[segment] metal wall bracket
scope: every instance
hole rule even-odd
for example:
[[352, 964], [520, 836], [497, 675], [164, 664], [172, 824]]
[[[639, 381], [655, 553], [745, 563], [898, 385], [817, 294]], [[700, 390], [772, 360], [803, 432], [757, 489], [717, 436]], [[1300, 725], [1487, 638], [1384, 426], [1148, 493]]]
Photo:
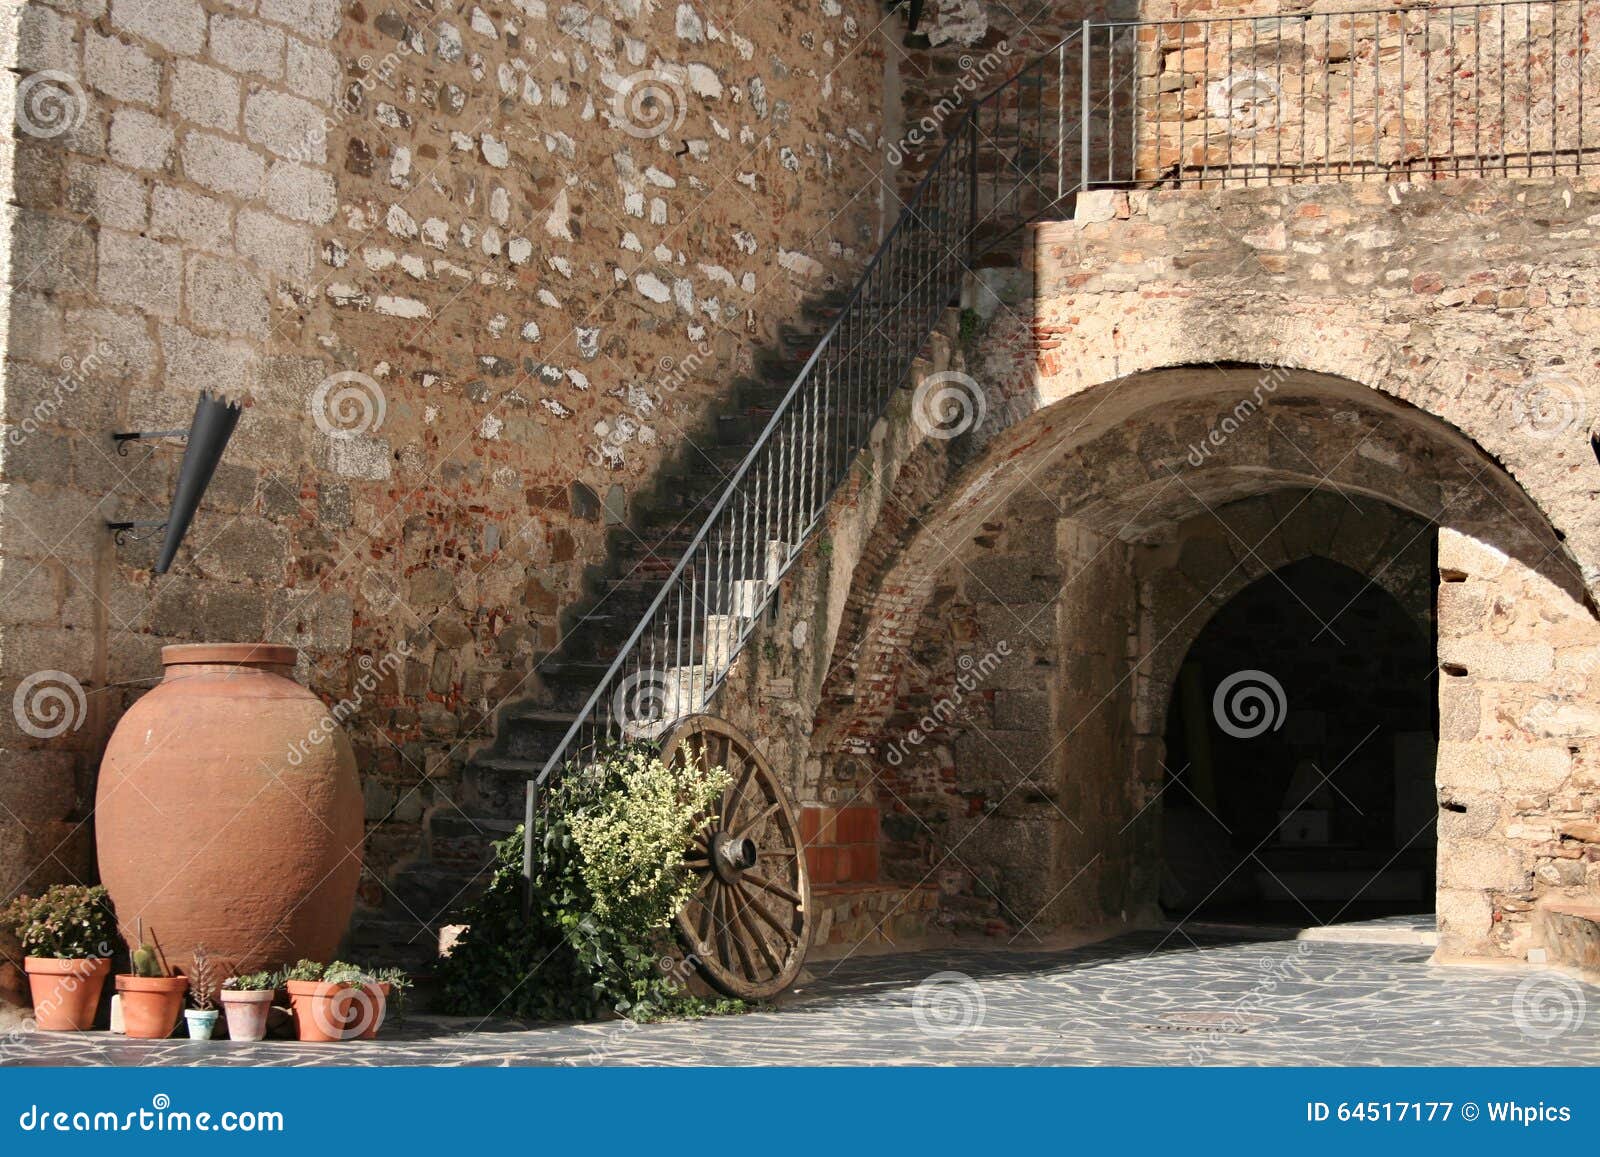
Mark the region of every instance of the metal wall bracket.
[[154, 440], [169, 438], [177, 438], [187, 441], [189, 434], [187, 429], [178, 430], [127, 432], [118, 432], [111, 434], [116, 445], [117, 453], [121, 456], [126, 456], [128, 452], [128, 444], [133, 441]]
[[[115, 544], [120, 546], [130, 539], [134, 541], [142, 541], [152, 537], [167, 525], [167, 519], [155, 520], [109, 521], [105, 525], [112, 532]], [[146, 533], [136, 533], [142, 530]]]

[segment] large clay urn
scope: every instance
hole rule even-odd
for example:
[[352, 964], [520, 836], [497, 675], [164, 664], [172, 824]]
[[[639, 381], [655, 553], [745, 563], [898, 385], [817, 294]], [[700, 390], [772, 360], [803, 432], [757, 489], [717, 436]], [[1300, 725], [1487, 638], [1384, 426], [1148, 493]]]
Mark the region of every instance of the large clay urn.
[[133, 941], [139, 924], [175, 969], [187, 969], [194, 946], [203, 943], [215, 960], [237, 973], [308, 959], [332, 960], [350, 918], [361, 865], [362, 796], [351, 746], [320, 700], [292, 678], [296, 648], [276, 645], [206, 644], [164, 647], [165, 679], [127, 710], [109, 741], [98, 778], [96, 836], [101, 879], [110, 893], [124, 937]]

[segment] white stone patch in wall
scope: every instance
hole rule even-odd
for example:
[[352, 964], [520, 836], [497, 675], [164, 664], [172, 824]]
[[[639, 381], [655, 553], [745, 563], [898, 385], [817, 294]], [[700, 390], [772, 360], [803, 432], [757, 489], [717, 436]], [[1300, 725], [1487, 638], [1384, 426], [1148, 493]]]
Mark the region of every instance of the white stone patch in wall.
[[655, 248], [652, 255], [659, 262], [666, 264], [671, 262], [673, 257], [672, 250], [667, 246], [663, 244], [658, 244]]
[[554, 398], [541, 398], [539, 404], [557, 418], [565, 419], [572, 416], [573, 411]]
[[714, 117], [709, 118], [713, 130], [718, 137], [725, 142], [731, 141], [731, 131]]
[[450, 134], [451, 145], [456, 151], [469, 152], [473, 150], [475, 146], [473, 139], [468, 133], [453, 130]]
[[459, 29], [448, 23], [440, 23], [436, 30], [436, 50], [438, 58], [444, 63], [453, 63], [461, 60], [464, 52], [464, 45]]
[[403, 130], [408, 127], [409, 117], [394, 105], [379, 101], [375, 108], [374, 116], [378, 123], [384, 127], [396, 130]]
[[551, 83], [549, 94], [549, 100], [552, 108], [562, 108], [568, 105], [570, 97], [565, 84], [557, 80]]
[[673, 188], [677, 187], [677, 181], [672, 177], [654, 166], [648, 166], [643, 174], [645, 180], [656, 187], [665, 188]]
[[636, 235], [630, 231], [625, 233], [619, 244], [619, 248], [630, 252], [639, 253], [643, 253], [643, 247]]
[[380, 295], [374, 301], [373, 307], [376, 312], [405, 319], [420, 319], [430, 316], [430, 311], [424, 303], [413, 299], [403, 297]]
[[736, 182], [749, 188], [753, 191], [758, 191], [757, 184], [757, 175], [753, 172], [737, 174]]
[[755, 294], [757, 286], [757, 281], [754, 272], [747, 272], [742, 275], [741, 280], [740, 287], [746, 294]]
[[721, 99], [724, 91], [722, 83], [716, 72], [709, 66], [699, 63], [691, 63], [687, 65], [686, 76], [691, 91], [702, 98], [709, 99]]
[[506, 144], [490, 134], [484, 134], [481, 139], [482, 154], [486, 162], [494, 168], [503, 169], [509, 166], [509, 150]]
[[780, 150], [779, 157], [781, 167], [790, 172], [798, 172], [800, 168], [800, 162], [793, 150], [787, 146], [783, 146]]
[[502, 250], [502, 241], [499, 232], [491, 226], [483, 233], [480, 243], [480, 247], [483, 253], [488, 256], [498, 256]]
[[545, 21], [547, 17], [547, 7], [543, 0], [512, 0], [513, 6], [531, 20]]
[[392, 450], [388, 440], [368, 435], [348, 435], [327, 439], [329, 467], [339, 476], [371, 481], [384, 480], [390, 478], [392, 467]]
[[522, 86], [522, 100], [527, 104], [533, 107], [537, 107], [543, 103], [543, 91], [534, 76], [530, 75], [525, 77]]
[[680, 310], [686, 313], [693, 313], [695, 301], [692, 281], [687, 278], [678, 278], [673, 281], [673, 294], [674, 302]]
[[753, 59], [755, 48], [754, 43], [736, 32], [730, 32], [730, 39], [737, 52], [744, 61], [749, 61]]
[[480, 423], [478, 429], [479, 436], [487, 440], [497, 440], [504, 427], [504, 421], [491, 414], [484, 417]]
[[509, 63], [501, 63], [497, 69], [497, 82], [502, 95], [510, 96], [516, 93], [518, 89], [518, 78], [515, 70]]
[[551, 211], [545, 222], [545, 233], [554, 238], [571, 242], [575, 239], [571, 229], [572, 215], [567, 190], [563, 187], [558, 193], [552, 205]]
[[400, 257], [399, 262], [401, 268], [414, 279], [427, 280], [427, 266], [423, 259], [414, 255], [407, 254]]
[[637, 218], [644, 218], [644, 198], [641, 192], [627, 192], [624, 199], [624, 213]]
[[510, 194], [504, 187], [497, 186], [490, 195], [489, 205], [491, 218], [497, 223], [503, 226], [508, 225], [510, 213]]
[[778, 262], [781, 267], [793, 273], [807, 278], [814, 277], [824, 272], [824, 266], [808, 256], [797, 251], [784, 250], [780, 248]]
[[528, 262], [533, 254], [533, 245], [527, 238], [515, 237], [509, 243], [507, 249], [508, 256], [513, 265], [520, 266]]
[[671, 296], [671, 291], [665, 282], [653, 274], [646, 272], [634, 275], [634, 284], [639, 293], [654, 302], [663, 303], [669, 300]]
[[684, 3], [677, 6], [675, 21], [675, 30], [678, 38], [693, 43], [705, 43], [705, 32], [702, 20], [691, 5]]
[[424, 407], [423, 416], [425, 424], [431, 425], [436, 421], [439, 411], [437, 407], [432, 405], [428, 405]]
[[407, 185], [412, 167], [412, 158], [410, 149], [400, 145], [395, 150], [391, 159], [389, 175], [389, 183], [394, 186], [403, 188]]
[[471, 271], [444, 259], [435, 259], [433, 266], [436, 277], [450, 277], [465, 281], [471, 280], [472, 276]]
[[386, 229], [394, 235], [409, 238], [414, 238], [418, 236], [418, 228], [414, 220], [400, 205], [394, 204], [389, 207], [385, 220]]
[[539, 327], [536, 322], [530, 320], [524, 323], [519, 332], [521, 339], [530, 343], [539, 341], [541, 336], [541, 332]]
[[325, 288], [325, 295], [337, 306], [353, 306], [364, 307], [369, 301], [366, 294], [357, 287], [344, 283], [329, 283]]
[[732, 238], [738, 251], [747, 255], [754, 255], [757, 250], [757, 240], [753, 234], [741, 229], [734, 232]]
[[747, 91], [751, 107], [759, 119], [766, 119], [770, 111], [767, 96], [765, 81], [759, 76], [751, 78], [747, 86]]
[[588, 391], [591, 387], [590, 381], [585, 374], [576, 369], [568, 369], [565, 375], [568, 381], [576, 388], [582, 391]]
[[488, 39], [499, 39], [498, 31], [493, 21], [481, 8], [474, 6], [470, 15], [470, 26], [473, 32]]
[[552, 292], [547, 289], [542, 288], [537, 291], [536, 296], [538, 301], [550, 308], [557, 309], [562, 309], [562, 303]]
[[424, 221], [420, 229], [421, 240], [431, 247], [442, 250], [447, 246], [449, 229], [448, 224], [442, 219], [435, 217]]
[[729, 288], [733, 288], [735, 284], [733, 276], [724, 266], [700, 263], [698, 267], [704, 276], [716, 283], [726, 284]]
[[503, 335], [509, 323], [509, 318], [503, 314], [497, 314], [489, 320], [486, 326], [492, 337], [499, 338]]
[[601, 327], [587, 327], [579, 326], [574, 330], [578, 352], [581, 357], [586, 360], [592, 360], [598, 356]]
[[370, 270], [380, 271], [394, 265], [397, 255], [391, 250], [384, 248], [369, 247], [362, 250], [363, 261]]
[[324, 263], [333, 268], [343, 268], [348, 264], [349, 252], [344, 246], [335, 240], [330, 240], [324, 243], [322, 250], [322, 259]]
[[573, 277], [573, 266], [568, 258], [558, 255], [553, 255], [547, 259], [548, 266], [569, 280]]
[[548, 152], [568, 160], [575, 160], [576, 152], [575, 143], [571, 137], [562, 132], [545, 133], [544, 143]]
[[664, 226], [668, 224], [668, 209], [667, 202], [662, 198], [657, 197], [651, 199], [649, 219], [652, 225]]

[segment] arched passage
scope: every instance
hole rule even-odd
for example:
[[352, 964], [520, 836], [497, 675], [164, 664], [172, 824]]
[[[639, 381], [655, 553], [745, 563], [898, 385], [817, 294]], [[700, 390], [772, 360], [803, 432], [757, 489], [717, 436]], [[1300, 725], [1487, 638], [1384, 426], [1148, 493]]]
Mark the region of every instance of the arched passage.
[[[1261, 577], [1311, 556], [1334, 560], [1405, 605], [1437, 616], [1438, 774], [1432, 799], [1439, 836], [1435, 891], [1445, 955], [1514, 955], [1537, 943], [1539, 905], [1600, 890], [1600, 874], [1563, 864], [1562, 825], [1585, 822], [1578, 794], [1600, 752], [1600, 715], [1585, 705], [1600, 638], [1571, 548], [1514, 478], [1448, 422], [1351, 380], [1277, 367], [1217, 365], [1160, 369], [1092, 387], [1027, 416], [1008, 410], [1006, 429], [978, 444], [916, 449], [900, 473], [907, 491], [888, 505], [897, 516], [864, 545], [823, 688], [816, 739], [845, 757], [827, 774], [858, 785], [883, 816], [882, 878], [900, 885], [939, 885], [956, 920], [1034, 930], [1158, 918], [1163, 865], [1161, 823], [1170, 693], [1189, 648], [1222, 607]], [[1005, 644], [1009, 649], [977, 693], [960, 689], [961, 674]]]
[[1315, 555], [1286, 565], [1242, 589], [1206, 624], [1182, 661], [1165, 718], [1161, 905], [1168, 913], [1292, 925], [1434, 910], [1434, 778], [1437, 720], [1432, 606], [1406, 608], [1365, 573]]

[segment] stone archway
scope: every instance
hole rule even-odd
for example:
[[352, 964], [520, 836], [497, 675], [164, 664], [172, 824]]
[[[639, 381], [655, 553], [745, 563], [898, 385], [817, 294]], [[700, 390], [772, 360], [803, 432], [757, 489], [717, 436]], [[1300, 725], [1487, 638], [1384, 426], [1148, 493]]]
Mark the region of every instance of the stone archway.
[[[1586, 819], [1600, 720], [1585, 704], [1600, 638], [1570, 546], [1512, 477], [1449, 423], [1352, 380], [1303, 371], [1237, 364], [1151, 370], [1083, 391], [1011, 423], [982, 445], [941, 447], [943, 482], [925, 464], [900, 471], [913, 488], [885, 541], [864, 548], [817, 716], [819, 742], [871, 765], [884, 818], [886, 874], [901, 863], [905, 884], [938, 875], [948, 897], [1011, 927], [1078, 927], [1151, 917], [1157, 909], [1165, 695], [1194, 635], [1239, 589], [1301, 556], [1333, 556], [1397, 597], [1429, 601], [1439, 576], [1439, 901], [1442, 955], [1521, 955], [1539, 943], [1537, 908], [1600, 891], [1600, 869], [1576, 868], [1563, 830]], [[1438, 527], [1438, 564], [1399, 566], [1396, 545], [1411, 526]], [[1006, 643], [1011, 649], [977, 695], [960, 691], [960, 674]], [[1208, 526], [1209, 547], [1194, 546], [1194, 524]]]

